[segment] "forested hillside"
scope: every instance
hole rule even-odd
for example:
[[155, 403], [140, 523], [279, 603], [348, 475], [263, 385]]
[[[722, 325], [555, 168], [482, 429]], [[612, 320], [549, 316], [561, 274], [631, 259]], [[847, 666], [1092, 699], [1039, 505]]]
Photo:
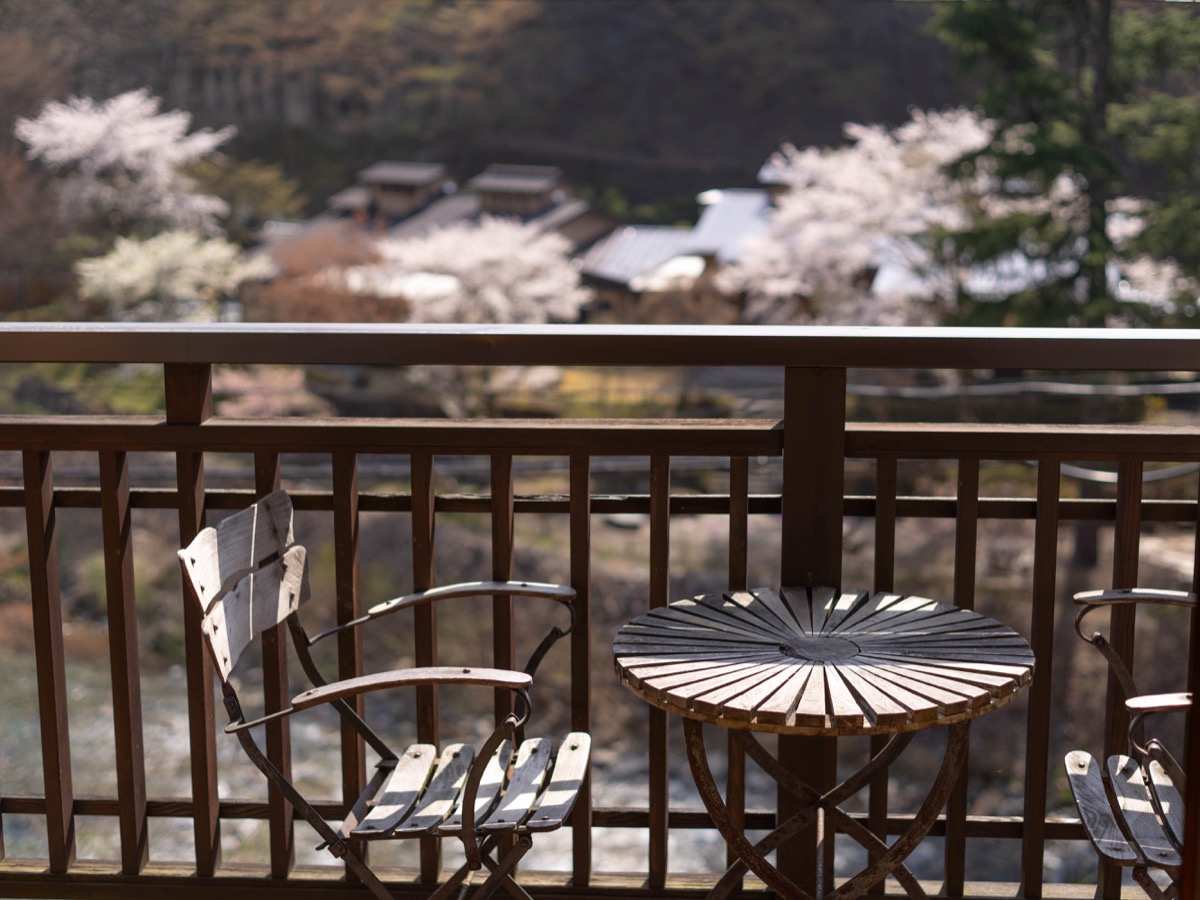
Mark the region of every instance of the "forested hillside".
[[236, 125], [240, 132], [233, 149], [240, 156], [281, 162], [320, 203], [364, 165], [377, 158], [435, 158], [467, 171], [491, 160], [561, 164], [578, 185], [615, 188], [635, 202], [751, 180], [762, 161], [784, 138], [799, 144], [838, 142], [844, 121], [900, 122], [912, 104], [932, 109], [964, 100], [970, 92], [952, 82], [945, 48], [925, 31], [932, 4], [881, 0], [500, 0], [137, 0], [4, 0], [0, 7], [0, 114], [6, 122], [68, 92], [100, 98], [145, 85], [169, 107], [186, 107], [201, 125]]

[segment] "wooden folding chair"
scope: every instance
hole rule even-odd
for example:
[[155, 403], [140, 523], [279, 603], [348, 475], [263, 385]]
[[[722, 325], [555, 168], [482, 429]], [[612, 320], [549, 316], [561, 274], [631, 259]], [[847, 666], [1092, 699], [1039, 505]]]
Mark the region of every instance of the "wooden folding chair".
[[[230, 722], [225, 731], [236, 736], [251, 760], [322, 837], [323, 845], [350, 868], [380, 900], [393, 896], [352, 847], [351, 841], [454, 836], [462, 841], [467, 861], [430, 896], [439, 900], [470, 886], [470, 877], [485, 866], [491, 871], [472, 897], [483, 900], [501, 885], [519, 897], [529, 897], [511, 876], [514, 866], [532, 845], [532, 834], [561, 827], [571, 812], [587, 769], [591, 740], [586, 733], [569, 733], [557, 748], [543, 738], [524, 738], [522, 732], [530, 710], [529, 690], [536, 667], [554, 642], [571, 630], [555, 626], [540, 644], [523, 672], [479, 667], [428, 667], [391, 670], [329, 683], [321, 676], [310, 651], [313, 642], [414, 605], [468, 595], [538, 596], [554, 600], [570, 612], [574, 624], [573, 589], [564, 586], [518, 582], [484, 582], [449, 586], [402, 596], [372, 608], [366, 616], [308, 638], [296, 612], [309, 595], [304, 547], [294, 543], [291, 499], [278, 490], [252, 506], [203, 531], [178, 555], [186, 578], [203, 610], [203, 635], [218, 674]], [[257, 726], [328, 703], [380, 757], [374, 775], [340, 827], [332, 828], [259, 747], [251, 732]], [[365, 693], [417, 686], [452, 684], [474, 685], [513, 691], [514, 708], [479, 748], [457, 743], [440, 749], [421, 743], [395, 753], [347, 702]], [[295, 696], [287, 708], [249, 721], [230, 675], [240, 655], [261, 633], [286, 621], [298, 661], [314, 687]]]
[[[1133, 878], [1153, 900], [1172, 900], [1178, 895], [1183, 857], [1185, 772], [1158, 738], [1145, 739], [1147, 718], [1158, 713], [1188, 711], [1192, 705], [1191, 693], [1141, 695], [1129, 670], [1103, 633], [1084, 634], [1081, 620], [1095, 610], [1130, 604], [1156, 604], [1196, 608], [1196, 596], [1186, 592], [1139, 589], [1082, 592], [1073, 599], [1081, 606], [1076, 618], [1076, 632], [1103, 654], [1122, 689], [1130, 719], [1127, 753], [1111, 755], [1103, 768], [1087, 751], [1074, 750], [1065, 759], [1068, 778], [1084, 828], [1102, 859], [1132, 869]], [[1149, 873], [1153, 868], [1166, 874], [1169, 884], [1163, 889]]]

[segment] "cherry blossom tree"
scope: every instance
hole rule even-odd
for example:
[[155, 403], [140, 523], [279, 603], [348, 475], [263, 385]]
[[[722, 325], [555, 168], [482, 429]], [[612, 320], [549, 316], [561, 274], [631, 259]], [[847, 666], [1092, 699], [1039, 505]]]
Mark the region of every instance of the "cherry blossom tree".
[[147, 239], [118, 238], [111, 252], [103, 256], [79, 261], [76, 265], [81, 297], [108, 302], [110, 318], [128, 320], [214, 320], [219, 298], [232, 294], [243, 280], [254, 276], [262, 263], [250, 263], [238, 246], [222, 238], [208, 238], [192, 231], [168, 231]]
[[[717, 275], [720, 289], [744, 297], [744, 321], [771, 324], [795, 322], [859, 325], [923, 325], [950, 322], [967, 310], [978, 319], [981, 309], [1010, 310], [1016, 297], [1031, 296], [1062, 282], [1081, 284], [1077, 262], [1047, 263], [1033, 229], [1019, 226], [1032, 221], [1058, 222], [1063, 229], [1089, 215], [1086, 179], [1065, 167], [1042, 190], [1007, 177], [993, 159], [998, 143], [1010, 157], [1032, 152], [1026, 146], [1035, 136], [1030, 129], [1010, 128], [1003, 131], [974, 111], [959, 108], [941, 112], [912, 111], [910, 120], [893, 130], [879, 125], [846, 125], [847, 145], [835, 148], [782, 148], [768, 164], [787, 188], [776, 206], [768, 232], [746, 244], [741, 259]], [[1110, 294], [1123, 303], [1105, 320], [1108, 325], [1136, 324], [1182, 295], [1196, 297], [1196, 286], [1174, 262], [1126, 252], [1150, 221], [1145, 202], [1123, 196], [1107, 202], [1106, 228], [1109, 244], [1121, 254], [1120, 264], [1110, 265]], [[982, 233], [990, 229], [1001, 241], [985, 256], [958, 253], [952, 235]]]
[[[740, 259], [717, 275], [720, 289], [745, 297], [743, 320], [763, 324], [816, 322], [832, 324], [925, 324], [938, 319], [938, 301], [953, 296], [953, 281], [937, 269], [928, 236], [933, 230], [966, 224], [962, 198], [968, 187], [949, 178], [944, 169], [949, 163], [985, 145], [991, 136], [987, 122], [967, 109], [940, 112], [913, 111], [910, 120], [892, 131], [881, 125], [846, 125], [847, 146], [799, 149], [786, 144], [768, 163], [789, 189], [779, 199], [766, 234], [748, 241]], [[876, 273], [885, 266], [912, 276], [896, 277], [872, 291]]]
[[215, 234], [219, 218], [229, 210], [223, 200], [200, 192], [183, 169], [208, 156], [235, 134], [233, 128], [188, 132], [192, 116], [181, 110], [159, 113], [161, 100], [140, 88], [101, 102], [79, 97], [47, 103], [35, 117], [16, 120], [15, 135], [28, 146], [27, 156], [62, 176], [58, 192], [63, 213], [71, 219], [98, 219], [119, 234], [159, 228], [186, 228]]
[[[580, 285], [578, 272], [569, 257], [569, 244], [563, 237], [511, 219], [483, 216], [477, 221], [450, 225], [413, 238], [380, 239], [374, 246], [376, 261], [318, 272], [313, 276], [326, 290], [337, 284], [348, 293], [365, 299], [402, 298], [410, 321], [472, 324], [574, 322], [591, 293]], [[410, 374], [450, 415], [495, 414], [500, 398], [518, 393], [544, 391], [557, 376], [557, 371], [536, 368], [470, 367], [418, 367]]]
[[465, 323], [529, 323], [574, 321], [591, 294], [580, 285], [578, 272], [569, 259], [570, 244], [563, 237], [511, 219], [483, 216], [477, 221], [447, 226], [418, 237], [380, 240], [375, 246], [381, 260], [376, 264], [347, 270], [345, 276], [357, 293], [387, 293], [403, 295], [409, 301], [411, 321]]

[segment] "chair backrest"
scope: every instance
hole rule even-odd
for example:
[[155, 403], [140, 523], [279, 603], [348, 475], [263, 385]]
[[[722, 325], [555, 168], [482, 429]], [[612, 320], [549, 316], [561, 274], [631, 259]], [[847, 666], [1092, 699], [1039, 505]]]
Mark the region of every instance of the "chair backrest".
[[186, 548], [177, 552], [183, 569], [201, 606], [205, 639], [222, 682], [227, 680], [241, 653], [261, 632], [281, 623], [309, 597], [304, 547], [293, 544], [291, 498], [283, 491], [275, 491], [249, 508], [226, 518], [215, 527], [204, 528]]

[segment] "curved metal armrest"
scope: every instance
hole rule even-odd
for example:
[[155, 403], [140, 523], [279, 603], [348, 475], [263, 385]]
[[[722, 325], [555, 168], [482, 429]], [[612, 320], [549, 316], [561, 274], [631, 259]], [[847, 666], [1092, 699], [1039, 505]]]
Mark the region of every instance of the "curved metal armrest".
[[1184, 711], [1191, 709], [1193, 702], [1193, 696], [1191, 692], [1179, 692], [1136, 696], [1126, 700], [1125, 705], [1130, 714], [1141, 716], [1157, 713], [1162, 713]]
[[[533, 679], [525, 673], [502, 669], [459, 667], [417, 667], [401, 670], [392, 670], [323, 684], [303, 692], [294, 697], [290, 706], [250, 721], [242, 717], [236, 692], [225, 686], [225, 702], [232, 721], [224, 729], [225, 733], [234, 734], [313, 707], [374, 691], [411, 686], [456, 684], [477, 685], [512, 690], [521, 702], [520, 725], [528, 718], [530, 703], [528, 692]], [[376, 746], [385, 757], [391, 753], [385, 746]]]
[[471, 596], [494, 595], [543, 597], [558, 602], [567, 608], [571, 615], [571, 625], [560, 634], [566, 634], [573, 628], [576, 616], [573, 602], [577, 593], [569, 586], [555, 584], [520, 581], [483, 581], [451, 584], [399, 596], [370, 607], [365, 615], [321, 632], [307, 639], [308, 646], [344, 630], [360, 626], [373, 619], [409, 608], [445, 599]]
[[529, 675], [534, 675], [542, 660], [556, 642], [574, 629], [577, 617], [574, 601], [577, 595], [575, 589], [566, 585], [511, 580], [468, 582], [441, 586], [400, 596], [371, 607], [365, 616], [322, 633], [313, 638], [309, 644], [345, 628], [354, 627], [371, 620], [402, 610], [450, 598], [493, 595], [539, 597], [555, 601], [568, 611], [570, 619], [566, 627], [553, 626], [530, 656], [523, 669]]
[[501, 669], [458, 667], [418, 667], [359, 676], [332, 683], [302, 692], [292, 699], [292, 711], [298, 711], [348, 697], [379, 690], [412, 686], [458, 684], [475, 685], [509, 689], [521, 695], [526, 694], [532, 682], [532, 678], [524, 673]]
[[1172, 605], [1193, 606], [1197, 603], [1197, 596], [1189, 592], [1146, 588], [1132, 588], [1128, 589], [1110, 589], [1081, 592], [1074, 595], [1073, 599], [1077, 605], [1098, 606], [1109, 606], [1118, 604], [1147, 602]]
[[1090, 643], [1095, 643], [1095, 634], [1090, 637], [1084, 634], [1081, 625], [1083, 618], [1096, 609], [1131, 604], [1145, 603], [1186, 607], [1195, 607], [1197, 603], [1197, 596], [1190, 592], [1145, 588], [1132, 588], [1128, 589], [1112, 589], [1081, 592], [1074, 595], [1073, 599], [1076, 605], [1081, 607], [1075, 618], [1075, 629], [1080, 638]]
[[[1145, 766], [1152, 760], [1158, 762], [1173, 785], [1182, 791], [1186, 791], [1186, 774], [1175, 758], [1157, 738], [1153, 738], [1143, 744], [1142, 723], [1149, 715], [1190, 711], [1194, 705], [1192, 692], [1178, 692], [1135, 696], [1126, 700], [1125, 706], [1130, 715], [1129, 732], [1130, 746], [1140, 765]], [[1153, 793], [1157, 791], [1152, 777], [1149, 782]]]
[[408, 608], [449, 598], [486, 595], [497, 595], [543, 597], [569, 606], [576, 596], [575, 589], [563, 585], [520, 581], [483, 581], [461, 583], [436, 587], [400, 596], [370, 607], [367, 613], [368, 618], [377, 617]]

